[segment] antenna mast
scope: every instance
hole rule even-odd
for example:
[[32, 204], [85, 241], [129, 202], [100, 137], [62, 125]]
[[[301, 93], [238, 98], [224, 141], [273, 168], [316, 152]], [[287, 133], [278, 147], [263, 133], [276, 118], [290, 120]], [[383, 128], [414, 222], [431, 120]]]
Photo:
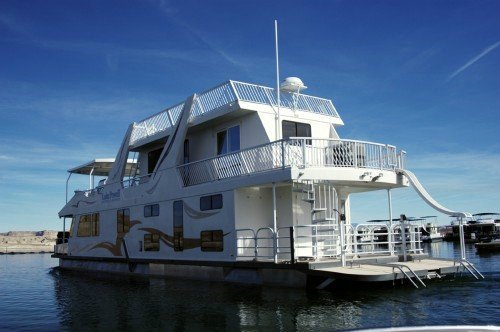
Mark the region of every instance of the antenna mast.
[[276, 137], [274, 138], [277, 140], [281, 138], [280, 131], [280, 88], [279, 83], [280, 85], [279, 74], [279, 66], [278, 45], [278, 23], [276, 19], [275, 21], [275, 45], [276, 67], [276, 85], [277, 107], [277, 113], [275, 119], [276, 117], [275, 133]]

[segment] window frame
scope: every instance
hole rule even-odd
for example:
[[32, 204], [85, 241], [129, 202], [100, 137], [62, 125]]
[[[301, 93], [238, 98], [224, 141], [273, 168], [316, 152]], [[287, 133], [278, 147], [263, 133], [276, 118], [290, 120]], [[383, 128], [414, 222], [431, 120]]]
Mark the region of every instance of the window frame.
[[[147, 218], [154, 217], [158, 217], [160, 214], [160, 208], [159, 203], [154, 204], [144, 205], [144, 211], [143, 209], [144, 217]], [[154, 213], [155, 211], [156, 213], [156, 214]]]
[[[219, 194], [215, 194], [203, 196], [200, 197], [200, 211], [216, 210], [224, 208], [223, 207], [223, 196], [220, 192]], [[203, 203], [207, 204], [209, 201], [209, 207], [206, 207]], [[220, 196], [220, 207], [218, 203], [219, 203], [217, 199], [219, 198]]]
[[[216, 132], [216, 155], [222, 155], [241, 150], [241, 128], [239, 124], [237, 125], [232, 126]], [[222, 134], [220, 133], [225, 133], [224, 141], [225, 145], [225, 151], [221, 151], [220, 147], [219, 138], [219, 134]], [[236, 129], [237, 129], [237, 147], [232, 147], [232, 138]]]
[[224, 235], [222, 230], [204, 230], [200, 232], [200, 247], [201, 251], [206, 252], [224, 252]]
[[[117, 233], [120, 234], [125, 234], [129, 232], [130, 228], [130, 209], [128, 208], [124, 208], [122, 209], [118, 209], [117, 212]], [[121, 223], [121, 228], [120, 226]]]
[[144, 234], [143, 241], [143, 251], [160, 251], [160, 235], [156, 233], [147, 233], [149, 234]]

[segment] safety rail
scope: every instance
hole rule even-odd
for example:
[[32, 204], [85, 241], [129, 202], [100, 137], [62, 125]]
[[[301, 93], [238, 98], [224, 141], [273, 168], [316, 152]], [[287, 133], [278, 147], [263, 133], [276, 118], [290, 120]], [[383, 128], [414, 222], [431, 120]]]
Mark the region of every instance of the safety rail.
[[404, 268], [408, 269], [411, 274], [425, 287], [427, 286], [425, 284], [421, 279], [409, 266], [402, 264], [391, 264], [391, 265], [393, 269], [393, 273], [396, 279], [397, 272], [396, 274], [394, 271], [394, 269], [398, 269], [417, 289], [419, 288], [417, 284], [413, 281], [412, 277], [407, 274], [403, 269]]
[[[280, 259], [285, 260], [296, 257], [303, 259], [342, 258], [342, 259], [373, 255], [416, 254], [424, 253], [421, 246], [420, 225], [416, 224], [396, 224], [391, 226], [385, 225], [362, 224], [355, 227], [348, 225], [343, 225], [343, 232], [338, 224], [318, 224], [287, 226], [278, 228], [275, 235], [273, 228], [267, 227], [259, 228], [256, 232], [252, 229], [237, 229], [236, 232], [238, 257], [243, 258], [262, 259], [269, 259], [276, 256]], [[406, 240], [402, 240], [403, 233]]]
[[184, 186], [188, 186], [262, 172], [291, 166], [306, 167], [347, 167], [386, 170], [393, 170], [399, 168], [396, 147], [377, 143], [349, 140], [333, 139], [297, 138], [293, 138], [280, 140], [233, 152], [181, 165], [177, 167]]
[[[479, 280], [479, 278], [480, 276], [483, 280], [484, 278], [484, 277], [479, 270], [477, 270], [475, 266], [469, 261], [465, 259], [460, 259], [462, 260], [455, 261], [454, 264], [458, 264], [457, 263], [464, 267], [475, 279]], [[476, 274], [477, 272], [477, 276]]]
[[[268, 105], [274, 108], [277, 106], [275, 89], [258, 85], [235, 81], [228, 81], [201, 93], [197, 94], [190, 119], [192, 120], [207, 113], [215, 111], [236, 101], [241, 101]], [[176, 125], [184, 106], [183, 102], [166, 109], [143, 120], [134, 124], [133, 130], [131, 134], [130, 145], [134, 145], [139, 141], [167, 130]], [[338, 118], [340, 118], [331, 100], [307, 95], [284, 92], [280, 92], [280, 107], [326, 115]]]

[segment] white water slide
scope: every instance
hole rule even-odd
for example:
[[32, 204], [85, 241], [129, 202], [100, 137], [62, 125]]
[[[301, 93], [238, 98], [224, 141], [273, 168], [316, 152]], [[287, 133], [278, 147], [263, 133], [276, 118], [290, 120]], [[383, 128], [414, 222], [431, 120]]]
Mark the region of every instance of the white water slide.
[[414, 174], [408, 170], [398, 169], [396, 172], [401, 173], [407, 177], [415, 190], [419, 195], [425, 202], [436, 210], [444, 214], [456, 217], [462, 217], [466, 218], [468, 217], [472, 217], [470, 213], [464, 212], [458, 212], [448, 209], [440, 204], [434, 199], [430, 195], [422, 185]]

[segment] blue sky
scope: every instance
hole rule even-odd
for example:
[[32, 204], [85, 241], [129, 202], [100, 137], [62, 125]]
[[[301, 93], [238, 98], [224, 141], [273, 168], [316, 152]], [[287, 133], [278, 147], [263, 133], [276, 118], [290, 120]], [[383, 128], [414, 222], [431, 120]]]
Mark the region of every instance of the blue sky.
[[[339, 129], [340, 137], [392, 144], [408, 151], [408, 166], [437, 200], [452, 209], [473, 212], [500, 211], [500, 19], [500, 1], [38, 1], [4, 1], [0, 2], [0, 216], [0, 231], [58, 229], [61, 225], [56, 214], [64, 203], [66, 170], [94, 158], [114, 157], [128, 124], [183, 100], [192, 93], [204, 90], [229, 79], [274, 86], [274, 20], [278, 18], [280, 33], [280, 63], [282, 77], [299, 75], [309, 88], [306, 93], [332, 99], [346, 125]], [[352, 196], [352, 214], [354, 222], [387, 217], [386, 191]], [[393, 191], [394, 215], [402, 213], [413, 216], [435, 214], [409, 187]], [[71, 181], [73, 187], [85, 187], [87, 178]], [[450, 219], [440, 214], [440, 224]]]

